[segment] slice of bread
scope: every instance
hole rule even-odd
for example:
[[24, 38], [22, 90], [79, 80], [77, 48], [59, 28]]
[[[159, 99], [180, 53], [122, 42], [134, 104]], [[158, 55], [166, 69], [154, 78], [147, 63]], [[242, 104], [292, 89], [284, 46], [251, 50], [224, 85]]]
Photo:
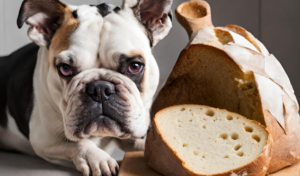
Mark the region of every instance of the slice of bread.
[[[240, 115], [226, 111], [205, 106], [195, 105], [179, 105], [164, 109], [156, 114], [153, 126], [148, 136], [145, 155], [149, 165], [159, 172], [167, 176], [204, 175], [216, 175], [220, 176], [231, 175], [242, 175], [265, 176], [270, 160], [271, 139], [269, 139], [267, 130], [257, 122], [249, 120]], [[176, 159], [172, 159], [168, 153], [172, 153]]]

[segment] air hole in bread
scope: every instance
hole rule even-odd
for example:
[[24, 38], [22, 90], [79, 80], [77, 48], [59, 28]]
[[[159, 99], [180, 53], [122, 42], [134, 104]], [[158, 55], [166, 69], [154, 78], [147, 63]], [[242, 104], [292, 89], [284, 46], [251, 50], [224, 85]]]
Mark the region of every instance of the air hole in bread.
[[237, 140], [239, 137], [240, 136], [236, 133], [233, 133], [232, 132], [231, 137], [233, 140]]
[[180, 125], [178, 125], [178, 127], [183, 127]]
[[181, 111], [185, 111], [185, 108], [181, 108]]
[[204, 118], [202, 119], [205, 121], [208, 119]]
[[229, 156], [227, 155], [225, 156], [223, 157], [225, 158], [229, 158]]
[[253, 132], [253, 128], [249, 126], [245, 126], [244, 128], [246, 132], [252, 133]]
[[243, 157], [244, 156], [244, 152], [241, 151], [237, 153], [238, 156]]
[[199, 154], [199, 152], [197, 151], [195, 151], [193, 152], [195, 156], [198, 156]]
[[206, 158], [204, 154], [202, 157], [202, 158]]
[[208, 116], [212, 116], [210, 117], [214, 116], [214, 111], [212, 110], [207, 110], [205, 114]]
[[226, 133], [222, 133], [224, 134], [220, 134], [220, 138], [223, 138], [221, 139], [226, 140], [228, 138], [228, 134]]
[[192, 120], [190, 120], [188, 121], [192, 122]]
[[204, 125], [201, 127], [204, 129], [206, 129], [206, 126]]
[[261, 139], [260, 138], [258, 135], [252, 135], [251, 137], [258, 142], [260, 142]]
[[240, 149], [241, 147], [241, 145], [239, 144], [235, 146], [234, 149], [236, 151]]
[[187, 144], [183, 144], [183, 147], [187, 147], [188, 145]]
[[233, 120], [233, 117], [229, 115], [225, 118], [227, 118], [227, 120]]

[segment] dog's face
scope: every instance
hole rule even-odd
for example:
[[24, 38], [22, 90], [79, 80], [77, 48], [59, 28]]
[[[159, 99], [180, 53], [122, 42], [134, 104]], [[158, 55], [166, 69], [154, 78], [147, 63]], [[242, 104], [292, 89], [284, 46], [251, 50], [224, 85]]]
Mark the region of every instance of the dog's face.
[[96, 6], [85, 5], [81, 6], [69, 6], [55, 0], [25, 0], [22, 6], [18, 20], [19, 28], [25, 21], [31, 26], [28, 33], [29, 37], [38, 45], [47, 47], [49, 52], [47, 57], [48, 67], [44, 69], [49, 93], [61, 112], [64, 129], [64, 135], [70, 140], [75, 141], [93, 136], [98, 137], [104, 137], [109, 136], [123, 138], [140, 138], [145, 136], [150, 124], [149, 110], [159, 81], [159, 71], [155, 60], [150, 49], [167, 35], [171, 27], [170, 1], [150, 1], [146, 0], [140, 1], [133, 0], [124, 2], [122, 8], [111, 5], [103, 4]]

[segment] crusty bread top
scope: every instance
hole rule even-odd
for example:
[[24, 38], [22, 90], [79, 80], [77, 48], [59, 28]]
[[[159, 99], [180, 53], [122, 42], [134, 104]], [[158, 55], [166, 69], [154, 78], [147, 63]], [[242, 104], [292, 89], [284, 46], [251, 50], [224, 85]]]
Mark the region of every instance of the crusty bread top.
[[[292, 119], [298, 116], [299, 106], [290, 81], [285, 71], [274, 55], [269, 55], [264, 46], [247, 31], [244, 31], [246, 38], [234, 32], [234, 29], [238, 31], [244, 29], [231, 25], [230, 25], [225, 28], [221, 28], [207, 27], [195, 32], [187, 48], [191, 45], [198, 44], [202, 44], [214, 46], [227, 53], [238, 66], [245, 72], [253, 72], [262, 102], [262, 106], [269, 111], [276, 119], [284, 130], [288, 130], [288, 125], [285, 124]], [[283, 113], [287, 108], [290, 113]]]

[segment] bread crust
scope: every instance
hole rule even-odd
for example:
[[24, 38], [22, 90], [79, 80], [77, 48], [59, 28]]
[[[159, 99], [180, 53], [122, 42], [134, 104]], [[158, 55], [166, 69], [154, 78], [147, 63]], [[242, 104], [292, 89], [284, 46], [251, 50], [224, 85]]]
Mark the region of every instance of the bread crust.
[[271, 160], [269, 168], [267, 173], [273, 173], [285, 167], [296, 163], [299, 162], [300, 156], [300, 141], [299, 136], [300, 132], [300, 128], [299, 123], [292, 123], [298, 121], [294, 120], [296, 121], [291, 121], [286, 125], [294, 128], [292, 129], [287, 129], [287, 130], [286, 134], [275, 118], [271, 115], [269, 111], [265, 110], [264, 111], [265, 117], [268, 129], [273, 128], [272, 131], [273, 140], [274, 142], [271, 156]]
[[264, 55], [269, 55], [269, 52], [268, 51], [263, 44], [252, 35], [252, 34], [242, 27], [234, 24], [228, 24], [230, 25], [226, 25], [225, 28], [238, 34], [244, 37], [245, 38], [257, 48], [260, 52], [261, 53]]
[[[157, 126], [157, 119], [161, 118], [160, 114], [176, 106], [172, 106], [164, 109], [158, 112], [155, 116], [153, 125], [147, 137], [146, 144], [145, 157], [148, 165], [160, 173], [167, 176], [205, 176], [207, 175], [198, 174], [189, 169], [177, 154], [166, 141], [160, 130]], [[267, 172], [271, 158], [271, 152], [273, 143], [272, 138], [268, 134], [268, 139], [263, 151], [259, 156], [249, 163], [236, 169], [221, 173], [210, 175], [213, 176], [261, 176], [265, 176]], [[179, 105], [180, 107], [184, 106], [209, 108], [212, 109], [211, 107], [200, 105], [186, 105]], [[265, 129], [269, 133], [267, 129], [259, 123], [255, 121], [249, 120], [254, 123]], [[242, 118], [246, 119], [246, 118], [236, 113], [231, 113]], [[219, 111], [228, 112], [227, 110], [222, 110], [218, 109]], [[213, 108], [216, 110], [218, 108]]]

